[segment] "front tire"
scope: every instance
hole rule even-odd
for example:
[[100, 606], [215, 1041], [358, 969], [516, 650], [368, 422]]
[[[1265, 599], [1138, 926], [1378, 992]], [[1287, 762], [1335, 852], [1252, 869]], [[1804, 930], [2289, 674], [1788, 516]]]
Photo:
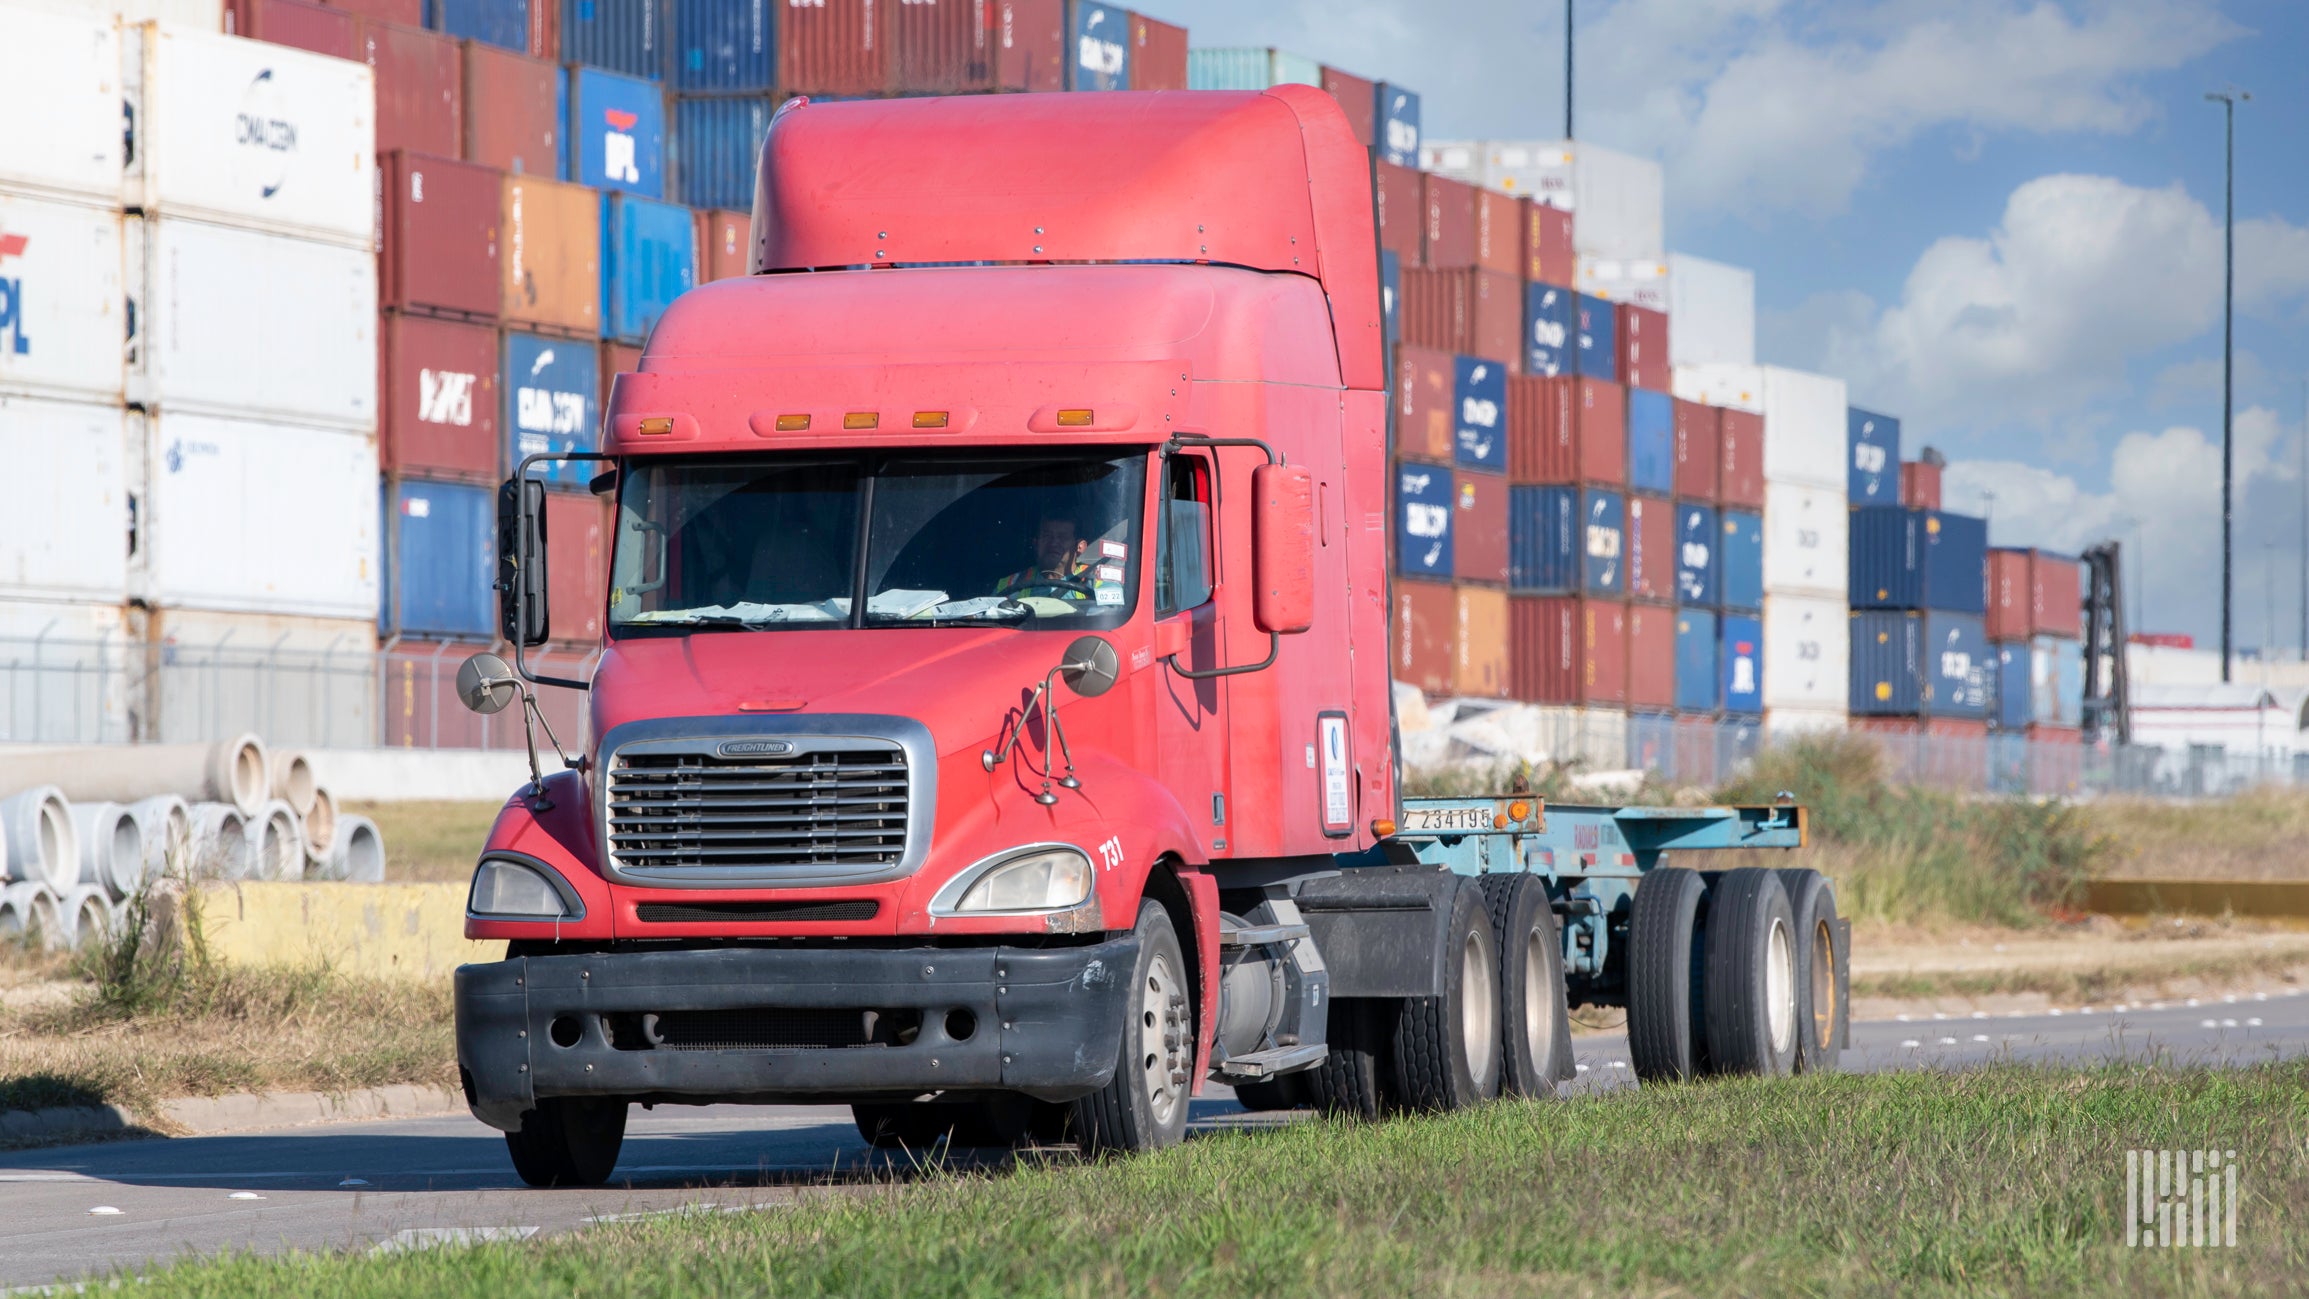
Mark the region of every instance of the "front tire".
[[591, 1097], [552, 1097], [538, 1100], [536, 1107], [523, 1115], [521, 1129], [504, 1134], [517, 1175], [531, 1187], [591, 1187], [606, 1183], [618, 1159], [627, 1122], [628, 1106], [623, 1099]]
[[1485, 875], [1480, 881], [1499, 951], [1500, 1012], [1502, 1035], [1500, 1093], [1505, 1096], [1554, 1097], [1556, 1085], [1573, 1075], [1566, 986], [1559, 929], [1545, 884], [1535, 876], [1521, 873]]
[[1776, 871], [1750, 867], [1725, 872], [1712, 888], [1705, 944], [1705, 1033], [1710, 1055], [1723, 1073], [1781, 1077], [1794, 1071], [1798, 1039], [1798, 947], [1793, 913]]
[[1502, 1041], [1499, 989], [1499, 950], [1479, 886], [1466, 880], [1453, 892], [1444, 966], [1445, 987], [1441, 996], [1405, 998], [1395, 1034], [1395, 1063], [1406, 1106], [1418, 1110], [1446, 1111], [1466, 1108], [1497, 1097], [1500, 1092]]
[[1140, 1152], [1173, 1146], [1183, 1139], [1188, 1115], [1188, 1094], [1196, 1057], [1196, 1018], [1188, 990], [1186, 961], [1169, 914], [1158, 902], [1142, 901], [1134, 933], [1139, 943], [1128, 1007], [1133, 1017], [1124, 1024], [1116, 1073], [1105, 1087], [1074, 1102], [1074, 1128], [1083, 1153]]

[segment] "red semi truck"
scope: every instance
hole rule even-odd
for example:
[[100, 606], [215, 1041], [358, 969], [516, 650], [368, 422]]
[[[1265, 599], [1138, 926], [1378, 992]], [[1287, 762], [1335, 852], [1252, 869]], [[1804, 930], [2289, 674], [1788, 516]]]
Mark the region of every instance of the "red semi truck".
[[1545, 808], [1528, 799], [1400, 799], [1389, 678], [1386, 382], [1369, 157], [1330, 96], [1287, 85], [1262, 93], [1031, 95], [786, 105], [765, 139], [752, 230], [754, 273], [683, 295], [611, 399], [592, 485], [617, 503], [604, 654], [589, 683], [533, 676], [520, 650], [549, 636], [540, 492], [526, 460], [500, 495], [500, 606], [516, 665], [476, 655], [459, 687], [483, 711], [528, 701], [531, 683], [590, 689], [592, 743], [510, 799], [480, 854], [466, 933], [507, 943], [507, 958], [457, 972], [457, 1049], [466, 1098], [532, 1184], [591, 1184], [611, 1175], [631, 1104], [845, 1103], [874, 1143], [1077, 1141], [1088, 1151], [1149, 1149], [1181, 1139], [1190, 1098], [1215, 1079], [1252, 1106], [1307, 1104], [1359, 1115], [1548, 1092], [1571, 1072], [1566, 1003], [1626, 1004], [1643, 1077], [1830, 1066], [1841, 1036], [1844, 939], [1827, 886], [1812, 872], [1655, 870], [1665, 849], [1796, 846], [1798, 808]]

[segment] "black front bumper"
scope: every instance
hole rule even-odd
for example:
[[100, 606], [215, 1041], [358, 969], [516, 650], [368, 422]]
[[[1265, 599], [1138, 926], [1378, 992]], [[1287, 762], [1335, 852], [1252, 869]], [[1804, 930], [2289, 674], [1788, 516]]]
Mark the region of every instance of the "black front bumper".
[[[510, 1132], [540, 1096], [615, 1096], [677, 1103], [834, 1101], [952, 1089], [1016, 1091], [1055, 1102], [1086, 1094], [1108, 1083], [1116, 1067], [1139, 940], [1129, 935], [1096, 944], [1061, 948], [734, 948], [530, 957], [459, 967], [455, 976], [457, 1051], [468, 1102], [477, 1119]], [[864, 1011], [919, 1017], [919, 1031], [902, 1044], [722, 1048], [670, 1047], [635, 1040], [635, 1017], [683, 1012]]]

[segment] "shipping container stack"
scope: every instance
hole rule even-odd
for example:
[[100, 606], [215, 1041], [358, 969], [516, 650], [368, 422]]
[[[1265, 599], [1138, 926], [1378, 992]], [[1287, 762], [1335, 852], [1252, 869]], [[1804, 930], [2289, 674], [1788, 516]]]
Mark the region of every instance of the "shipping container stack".
[[[1994, 700], [1994, 654], [1987, 638], [1988, 564], [1985, 520], [1938, 510], [1885, 504], [1855, 506], [1849, 514], [1850, 706], [1854, 728], [1919, 741], [1887, 748], [1896, 769], [1932, 764], [1928, 775], [1938, 783], [1969, 787], [1987, 780], [1987, 736]], [[1881, 432], [1884, 418], [1855, 410], [1850, 417], [1854, 432], [1870, 421], [1896, 454], [1898, 431]]]
[[2081, 574], [2077, 558], [2034, 549], [1995, 548], [1988, 551], [1985, 632], [1992, 657], [1991, 759], [1993, 780], [2001, 789], [2046, 794], [2074, 793], [2081, 783], [2083, 666], [2081, 646]]

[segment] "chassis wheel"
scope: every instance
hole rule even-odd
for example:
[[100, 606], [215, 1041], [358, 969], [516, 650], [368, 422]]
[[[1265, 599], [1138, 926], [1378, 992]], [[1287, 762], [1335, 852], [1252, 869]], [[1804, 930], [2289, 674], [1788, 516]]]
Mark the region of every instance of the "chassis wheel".
[[1838, 1067], [1841, 1047], [1841, 1026], [1848, 1013], [1848, 966], [1832, 886], [1817, 871], [1787, 867], [1776, 872], [1790, 902], [1797, 957], [1796, 975], [1798, 1040], [1795, 1067], [1798, 1072], [1833, 1071]]
[[1405, 998], [1394, 1036], [1396, 1075], [1402, 1087], [1404, 1104], [1413, 1109], [1444, 1111], [1468, 1107], [1500, 1095], [1502, 1040], [1499, 989], [1499, 950], [1479, 886], [1466, 880], [1453, 892], [1444, 961], [1445, 988], [1441, 996]]
[[536, 1107], [523, 1115], [521, 1130], [504, 1134], [516, 1173], [531, 1187], [564, 1187], [597, 1186], [607, 1181], [617, 1161], [626, 1127], [628, 1105], [623, 1099], [590, 1097], [552, 1097], [538, 1100]]
[[1749, 867], [1725, 872], [1712, 887], [1705, 944], [1705, 1034], [1712, 1060], [1724, 1073], [1778, 1076], [1794, 1071], [1798, 1038], [1798, 938], [1788, 898], [1775, 870]]
[[1196, 1016], [1188, 996], [1187, 967], [1170, 917], [1158, 902], [1142, 902], [1135, 930], [1140, 947], [1133, 971], [1132, 1021], [1124, 1025], [1117, 1070], [1107, 1086], [1074, 1102], [1074, 1129], [1084, 1153], [1137, 1152], [1170, 1146], [1183, 1139], [1188, 1113], [1188, 1095], [1196, 1054]]
[[1706, 1061], [1695, 1034], [1697, 949], [1695, 936], [1709, 886], [1699, 873], [1681, 868], [1659, 868], [1645, 873], [1638, 886], [1629, 924], [1627, 1027], [1633, 1071], [1643, 1082], [1688, 1081], [1704, 1071]]
[[1303, 1086], [1314, 1108], [1327, 1115], [1372, 1120], [1399, 1106], [1397, 1085], [1393, 1075], [1392, 1044], [1403, 1001], [1393, 998], [1345, 998], [1332, 1000], [1327, 1013], [1326, 1040], [1329, 1052], [1322, 1062], [1304, 1074]]
[[1502, 1028], [1501, 1095], [1553, 1097], [1556, 1084], [1572, 1075], [1567, 999], [1560, 933], [1545, 885], [1535, 876], [1522, 873], [1486, 875], [1480, 881], [1499, 952], [1500, 1017]]

